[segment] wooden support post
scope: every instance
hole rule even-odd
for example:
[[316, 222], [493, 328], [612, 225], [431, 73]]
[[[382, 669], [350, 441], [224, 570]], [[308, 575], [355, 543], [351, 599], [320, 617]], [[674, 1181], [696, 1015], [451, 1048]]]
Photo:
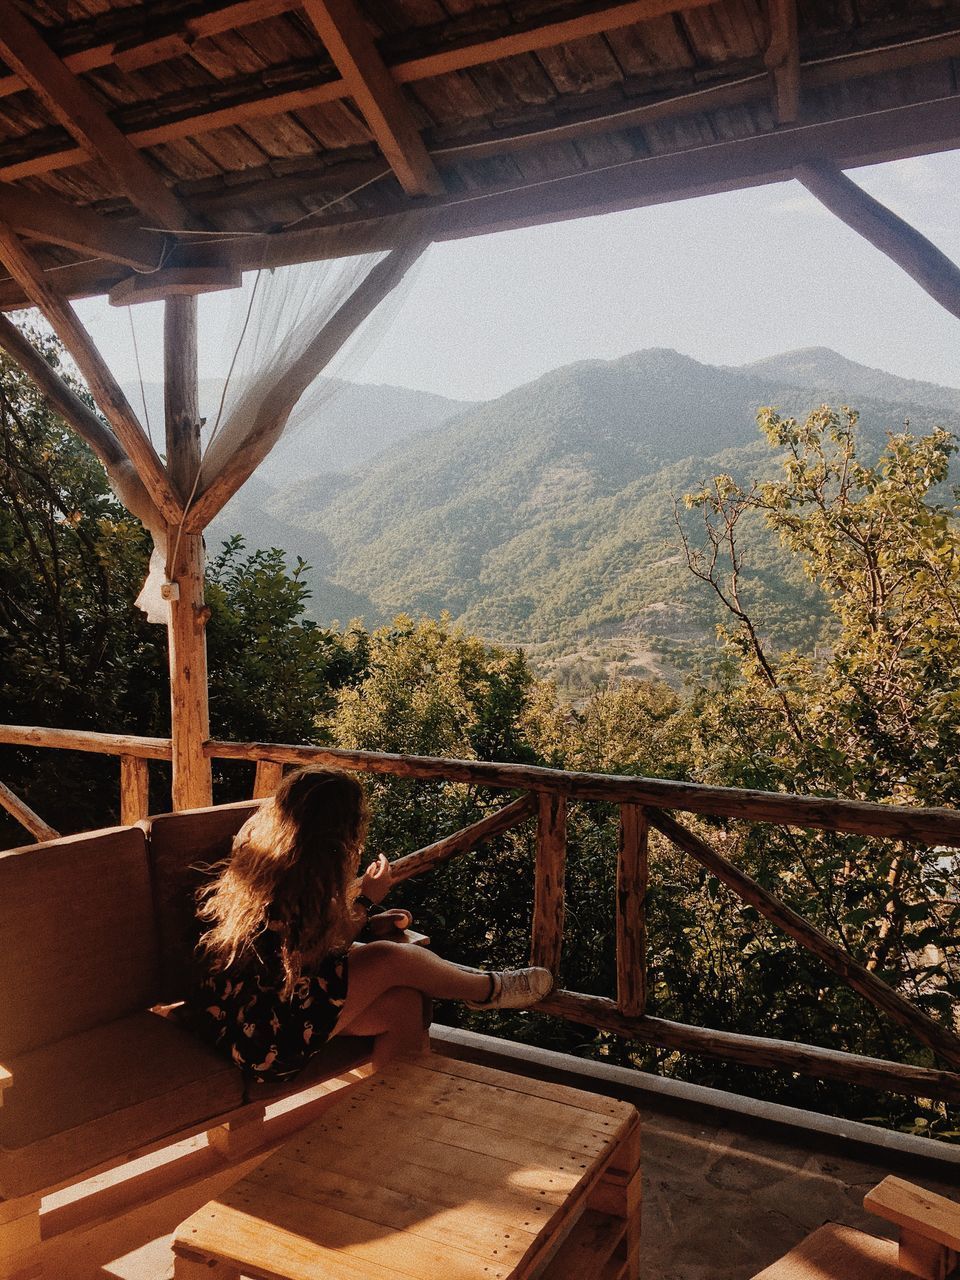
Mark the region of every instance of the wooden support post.
[[131, 825], [147, 818], [149, 813], [149, 776], [147, 759], [123, 754], [120, 759], [120, 820], [123, 825]]
[[646, 920], [645, 903], [648, 880], [648, 842], [649, 826], [644, 808], [634, 805], [622, 805], [620, 809], [620, 829], [617, 874], [616, 931], [617, 979], [617, 1007], [626, 1017], [645, 1013], [647, 990], [646, 959]]
[[247, 1109], [235, 1120], [229, 1121], [210, 1130], [206, 1134], [209, 1145], [224, 1159], [233, 1162], [240, 1161], [265, 1144], [266, 1138], [264, 1127], [265, 1106]]
[[261, 799], [270, 797], [274, 795], [282, 779], [283, 773], [283, 767], [281, 763], [270, 760], [263, 759], [257, 761], [253, 793], [253, 799]]
[[[210, 737], [205, 629], [207, 614], [204, 599], [204, 555], [202, 535], [185, 532], [181, 526], [169, 525], [167, 578], [173, 586], [168, 627], [174, 810], [203, 807], [212, 804], [211, 762], [204, 752], [204, 743]], [[165, 414], [169, 479], [182, 504], [186, 505], [200, 468], [200, 434], [197, 376], [197, 304], [194, 295], [168, 298], [164, 308]]]
[[794, 175], [822, 204], [904, 270], [937, 302], [952, 315], [960, 318], [960, 268], [920, 232], [864, 191], [833, 163], [823, 160], [798, 165]]
[[641, 1157], [641, 1131], [639, 1122], [633, 1126], [611, 1158], [608, 1166], [588, 1198], [588, 1209], [624, 1220], [624, 1236], [614, 1256], [610, 1274], [615, 1274], [619, 1280], [638, 1280], [641, 1236], [642, 1186]]
[[543, 793], [539, 798], [534, 901], [531, 944], [531, 963], [548, 969], [554, 974], [558, 973], [562, 950], [564, 919], [566, 838], [566, 797], [557, 793]]

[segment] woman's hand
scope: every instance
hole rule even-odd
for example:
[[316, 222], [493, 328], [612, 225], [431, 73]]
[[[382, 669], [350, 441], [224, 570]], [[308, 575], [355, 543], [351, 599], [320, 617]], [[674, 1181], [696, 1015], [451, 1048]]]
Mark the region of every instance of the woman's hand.
[[370, 917], [364, 934], [375, 939], [389, 938], [397, 935], [412, 925], [412, 916], [410, 912], [404, 909], [395, 908], [386, 910]]
[[392, 868], [385, 855], [381, 854], [366, 869], [362, 877], [360, 894], [378, 905], [383, 901], [393, 886]]

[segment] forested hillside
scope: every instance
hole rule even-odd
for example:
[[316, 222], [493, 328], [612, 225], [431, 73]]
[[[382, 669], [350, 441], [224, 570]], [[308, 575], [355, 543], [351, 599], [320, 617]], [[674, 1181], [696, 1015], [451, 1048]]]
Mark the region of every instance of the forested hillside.
[[[406, 439], [349, 476], [314, 475], [270, 491], [245, 492], [218, 525], [242, 532], [253, 546], [280, 545], [311, 563], [314, 614], [323, 621], [359, 614], [376, 624], [400, 609], [433, 617], [446, 610], [472, 630], [494, 639], [530, 645], [546, 661], [599, 654], [630, 674], [677, 669], [714, 645], [715, 605], [685, 573], [673, 500], [715, 473], [772, 474], [779, 462], [757, 433], [756, 413], [765, 404], [800, 416], [823, 401], [858, 405], [865, 451], [878, 450], [888, 429], [900, 429], [907, 418], [916, 431], [960, 422], [960, 393], [869, 370], [822, 348], [786, 354], [743, 369], [714, 368], [668, 350], [653, 349], [610, 362], [586, 362], [567, 367]], [[759, 522], [742, 586], [777, 644], [815, 644], [827, 616], [820, 596]]]

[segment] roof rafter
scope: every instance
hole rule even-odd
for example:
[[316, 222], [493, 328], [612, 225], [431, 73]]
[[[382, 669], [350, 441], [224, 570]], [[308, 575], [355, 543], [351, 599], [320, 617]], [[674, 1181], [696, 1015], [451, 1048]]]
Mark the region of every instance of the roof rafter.
[[768, 0], [768, 14], [770, 37], [764, 60], [772, 79], [775, 118], [779, 124], [791, 123], [797, 120], [800, 110], [800, 59], [798, 25], [797, 0]]
[[182, 229], [190, 225], [189, 214], [174, 194], [167, 188], [151, 166], [113, 123], [98, 101], [55, 54], [34, 26], [25, 18], [12, 0], [0, 0], [0, 54], [79, 143], [90, 158], [95, 158], [105, 166], [135, 206], [148, 213], [163, 226]]
[[412, 195], [441, 194], [444, 190], [443, 183], [427, 152], [411, 109], [376, 48], [372, 35], [362, 16], [351, 0], [304, 0], [305, 11], [341, 74], [347, 90], [356, 103], [389, 164], [406, 192]]
[[0, 218], [20, 234], [102, 257], [140, 270], [151, 271], [162, 261], [165, 237], [108, 219], [81, 206], [73, 205], [46, 193], [42, 195], [0, 182]]

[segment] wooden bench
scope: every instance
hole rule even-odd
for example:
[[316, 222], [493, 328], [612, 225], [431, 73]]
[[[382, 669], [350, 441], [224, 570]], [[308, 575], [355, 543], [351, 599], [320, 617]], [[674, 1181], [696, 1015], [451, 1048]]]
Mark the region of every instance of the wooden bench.
[[[264, 1095], [275, 1098], [283, 1091], [248, 1088], [240, 1071], [171, 1018], [154, 1011], [182, 999], [190, 979], [197, 930], [193, 895], [208, 866], [227, 853], [233, 835], [255, 806], [245, 803], [152, 818], [147, 822], [0, 852], [0, 1280], [37, 1274], [40, 1199], [46, 1193], [196, 1133], [209, 1132], [211, 1143], [229, 1160], [255, 1148]], [[370, 1041], [338, 1037], [321, 1056], [311, 1082], [340, 1075], [369, 1057]]]
[[398, 1280], [398, 1274], [435, 1280], [636, 1280], [639, 1264], [640, 1198], [639, 1116], [631, 1104], [460, 1061], [427, 1055], [397, 1062], [335, 1102], [326, 1113], [239, 1182], [182, 1223], [174, 1236], [175, 1280], [239, 1280], [240, 1275], [285, 1280]]
[[797, 1247], [755, 1276], [754, 1280], [902, 1280], [908, 1275], [927, 1280], [946, 1280], [957, 1273], [960, 1253], [960, 1204], [895, 1177], [889, 1176], [864, 1196], [864, 1208], [899, 1227], [899, 1240], [880, 1238], [836, 1223], [826, 1224], [806, 1237]]

